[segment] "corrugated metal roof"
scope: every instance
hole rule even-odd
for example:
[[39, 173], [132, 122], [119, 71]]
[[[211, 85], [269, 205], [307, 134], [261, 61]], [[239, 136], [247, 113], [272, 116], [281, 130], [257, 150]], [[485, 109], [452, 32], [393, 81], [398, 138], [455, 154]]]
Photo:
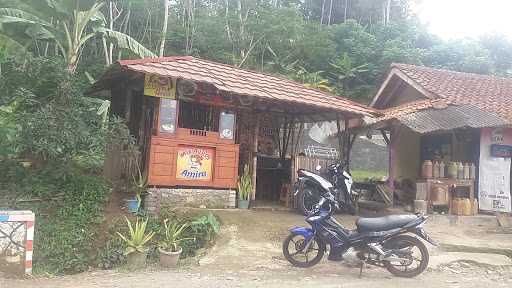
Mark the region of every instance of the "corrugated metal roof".
[[399, 122], [417, 132], [423, 134], [443, 130], [449, 130], [457, 128], [469, 127], [474, 128], [493, 127], [506, 126], [508, 122], [492, 113], [483, 110], [471, 104], [457, 106], [451, 105], [443, 109], [436, 109], [432, 108], [409, 113], [402, 114], [395, 117]]
[[272, 101], [280, 101], [290, 103], [296, 103], [330, 110], [332, 112], [350, 113], [360, 116], [372, 116], [377, 113], [373, 108], [315, 89], [309, 88], [299, 83], [272, 75], [239, 68], [232, 66], [209, 61], [189, 56], [182, 56], [178, 57], [149, 58], [137, 60], [124, 60], [119, 62], [102, 76], [100, 80], [93, 86], [92, 90], [98, 90], [99, 87], [104, 88], [105, 84], [111, 79], [112, 74], [119, 68], [144, 73], [154, 74], [166, 77], [173, 77], [202, 82], [210, 83], [220, 90], [226, 92], [263, 98]]

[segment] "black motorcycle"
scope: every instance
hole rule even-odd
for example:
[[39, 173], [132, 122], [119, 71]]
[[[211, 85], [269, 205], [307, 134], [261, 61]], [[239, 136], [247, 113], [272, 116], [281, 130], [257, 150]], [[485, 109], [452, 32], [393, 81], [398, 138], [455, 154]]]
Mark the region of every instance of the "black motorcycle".
[[[334, 164], [330, 164], [327, 168], [327, 179], [315, 173], [302, 169], [297, 170], [298, 179], [294, 186], [294, 195], [298, 200], [298, 210], [304, 215], [308, 215], [312, 213], [315, 205], [317, 205], [321, 198], [321, 195], [327, 192], [332, 193], [337, 201], [341, 201], [345, 203], [345, 211], [354, 214], [357, 210], [358, 194], [351, 189], [353, 182], [351, 174], [344, 168], [346, 165], [336, 163]], [[317, 172], [321, 171], [321, 166], [316, 167]]]
[[402, 277], [413, 277], [419, 275], [427, 268], [429, 260], [428, 250], [421, 240], [410, 234], [414, 234], [435, 246], [437, 245], [422, 228], [428, 217], [421, 215], [396, 215], [374, 218], [359, 218], [356, 222], [357, 229], [353, 230], [346, 229], [332, 217], [334, 211], [346, 203], [337, 201], [332, 193], [328, 192], [322, 195], [319, 203], [314, 207], [314, 211], [305, 219], [312, 227], [295, 227], [290, 230], [290, 235], [283, 241], [283, 253], [286, 259], [296, 267], [310, 267], [318, 263], [323, 257], [328, 245], [330, 249], [328, 260], [342, 261], [347, 251], [351, 250], [360, 262], [361, 273], [365, 263], [385, 268], [394, 275]]

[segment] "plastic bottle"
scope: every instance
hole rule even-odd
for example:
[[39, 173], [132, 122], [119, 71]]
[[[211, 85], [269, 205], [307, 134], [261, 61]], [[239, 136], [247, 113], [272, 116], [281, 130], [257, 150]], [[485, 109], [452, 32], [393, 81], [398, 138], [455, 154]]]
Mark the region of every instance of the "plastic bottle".
[[474, 164], [475, 163], [471, 163], [470, 168], [470, 179], [475, 179], [476, 177], [476, 168]]
[[451, 179], [456, 179], [457, 177], [457, 169], [458, 171], [457, 163], [455, 162], [450, 162], [448, 168], [448, 177]]
[[459, 162], [457, 168], [457, 178], [459, 179], [463, 179], [464, 177], [464, 168], [462, 162]]
[[432, 167], [433, 165], [431, 160], [426, 160], [423, 162], [422, 169], [422, 177], [425, 178], [432, 178]]
[[433, 178], [437, 178], [441, 177], [438, 175], [440, 175], [439, 168], [440, 168], [439, 163], [438, 161], [435, 161], [433, 165], [433, 170], [432, 175], [433, 173]]
[[439, 178], [445, 178], [445, 166], [444, 162], [441, 161], [439, 164]]
[[469, 163], [465, 163], [463, 167], [463, 173], [464, 179], [470, 179], [470, 165]]

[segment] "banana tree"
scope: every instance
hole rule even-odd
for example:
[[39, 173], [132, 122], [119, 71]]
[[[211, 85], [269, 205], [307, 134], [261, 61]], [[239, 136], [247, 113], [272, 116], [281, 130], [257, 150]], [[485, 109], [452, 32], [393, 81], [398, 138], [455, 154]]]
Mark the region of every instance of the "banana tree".
[[67, 63], [69, 72], [74, 73], [80, 58], [81, 51], [88, 42], [90, 40], [96, 36], [104, 37], [113, 43], [116, 43], [119, 48], [128, 49], [140, 57], [155, 57], [154, 53], [126, 34], [106, 28], [106, 19], [101, 10], [105, 3], [94, 2], [85, 8], [80, 7], [80, 0], [48, 0], [46, 1], [36, 1], [38, 5], [45, 5], [38, 11], [30, 11], [36, 9], [28, 7], [24, 10], [15, 8], [0, 8], [0, 26], [18, 25], [24, 28], [24, 34], [32, 39], [39, 41], [48, 41], [54, 43], [57, 48], [58, 54], [64, 57]]
[[347, 53], [345, 53], [334, 62], [329, 63], [333, 68], [331, 74], [340, 89], [344, 91], [350, 88], [349, 86], [355, 82], [359, 82], [359, 84], [367, 84], [361, 77], [370, 71], [368, 68], [368, 63], [360, 65], [355, 65]]

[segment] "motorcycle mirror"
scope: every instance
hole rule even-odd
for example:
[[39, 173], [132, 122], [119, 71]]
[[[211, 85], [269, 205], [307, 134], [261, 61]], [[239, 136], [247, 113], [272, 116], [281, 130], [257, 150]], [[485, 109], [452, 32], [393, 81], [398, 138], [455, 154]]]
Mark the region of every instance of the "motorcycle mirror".
[[322, 167], [320, 166], [322, 165], [317, 165], [315, 168], [316, 171], [320, 171]]

